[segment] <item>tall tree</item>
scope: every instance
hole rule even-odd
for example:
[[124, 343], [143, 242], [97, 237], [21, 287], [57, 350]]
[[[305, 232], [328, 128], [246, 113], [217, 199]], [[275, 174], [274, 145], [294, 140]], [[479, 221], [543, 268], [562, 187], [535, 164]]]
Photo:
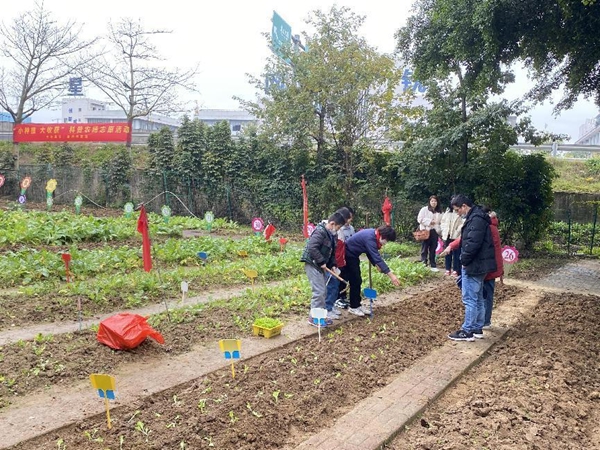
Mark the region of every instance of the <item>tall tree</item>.
[[481, 23], [482, 40], [486, 45], [493, 44], [494, 55], [502, 55], [504, 61], [511, 62], [519, 59], [525, 62], [536, 82], [529, 94], [530, 98], [537, 101], [543, 101], [559, 88], [564, 87], [563, 98], [554, 106], [557, 112], [571, 107], [580, 95], [587, 98], [592, 98], [600, 107], [600, 33], [600, 3], [594, 0], [492, 0], [480, 3], [475, 10], [477, 20]]
[[[66, 90], [66, 76], [72, 73], [72, 68], [75, 58], [80, 58], [82, 51], [89, 48], [96, 41], [80, 39], [82, 26], [73, 21], [58, 23], [44, 6], [44, 2], [39, 2], [31, 9], [19, 16], [10, 24], [0, 23], [0, 52], [7, 61], [6, 66], [0, 68], [0, 110], [6, 110], [12, 117], [15, 124], [19, 124], [36, 112], [48, 107]], [[18, 169], [18, 145], [15, 145], [17, 156], [16, 164]]]
[[393, 59], [389, 56], [378, 53], [359, 33], [365, 17], [354, 14], [348, 8], [333, 6], [329, 12], [314, 11], [307, 21], [309, 28], [316, 30], [311, 34], [303, 33], [307, 51], [301, 51], [290, 45], [282, 48], [283, 58], [273, 56], [265, 68], [264, 77], [272, 81], [266, 89], [263, 79], [250, 77], [259, 92], [257, 102], [242, 101], [242, 105], [264, 121], [264, 131], [293, 147], [315, 147], [317, 164], [321, 164], [324, 153], [328, 147], [336, 150], [338, 161], [343, 167], [346, 191], [351, 194], [355, 168], [353, 149], [363, 140], [376, 141], [384, 132], [388, 121], [394, 114], [395, 100], [394, 91], [397, 85], [398, 75]]
[[[84, 77], [100, 90], [125, 113], [130, 129], [135, 118], [148, 116], [153, 113], [167, 114], [184, 110], [183, 105], [179, 102], [178, 89], [195, 90], [193, 79], [197, 72], [197, 68], [185, 70], [177, 69], [170, 70], [159, 66], [158, 62], [162, 60], [151, 40], [155, 36], [171, 33], [166, 30], [146, 30], [141, 22], [127, 17], [114, 24], [110, 23], [107, 39], [110, 48], [103, 56], [95, 59], [90, 64], [82, 65], [79, 69]], [[131, 133], [126, 145], [131, 148]]]

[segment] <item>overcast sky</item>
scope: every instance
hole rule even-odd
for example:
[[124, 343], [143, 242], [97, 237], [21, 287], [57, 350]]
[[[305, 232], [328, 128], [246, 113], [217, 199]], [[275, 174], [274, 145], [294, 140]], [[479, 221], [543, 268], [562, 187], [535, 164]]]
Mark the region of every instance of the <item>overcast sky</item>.
[[[146, 27], [172, 30], [173, 34], [157, 37], [154, 41], [169, 65], [186, 68], [199, 64], [200, 72], [196, 80], [200, 93], [193, 97], [202, 108], [238, 109], [240, 105], [231, 98], [235, 95], [248, 99], [254, 98], [254, 89], [247, 81], [246, 73], [260, 75], [270, 51], [262, 33], [270, 33], [273, 10], [291, 25], [293, 35], [306, 31], [305, 20], [311, 11], [318, 9], [328, 11], [333, 4], [350, 7], [354, 12], [367, 17], [361, 34], [381, 52], [391, 53], [395, 48], [394, 32], [405, 23], [410, 11], [411, 0], [348, 0], [335, 2], [327, 0], [278, 1], [274, 0], [237, 0], [206, 2], [192, 2], [181, 0], [154, 2], [147, 0], [104, 0], [100, 2], [87, 2], [71, 0], [45, 0], [45, 6], [59, 21], [73, 19], [84, 24], [85, 37], [91, 37], [105, 33], [107, 22], [124, 17], [141, 18]], [[581, 100], [574, 107], [557, 118], [552, 116], [552, 105], [548, 103], [535, 108], [531, 113], [535, 127], [555, 132], [570, 134], [572, 142], [579, 137], [579, 128], [586, 120], [598, 114], [598, 108], [588, 101]], [[6, 24], [28, 8], [33, 8], [34, 0], [2, 1], [0, 20]], [[515, 86], [508, 89], [505, 97], [512, 100], [523, 94], [531, 84], [522, 71]], [[60, 112], [33, 117], [35, 121], [47, 120], [55, 116], [60, 118]], [[90, 96], [104, 100], [92, 91]]]

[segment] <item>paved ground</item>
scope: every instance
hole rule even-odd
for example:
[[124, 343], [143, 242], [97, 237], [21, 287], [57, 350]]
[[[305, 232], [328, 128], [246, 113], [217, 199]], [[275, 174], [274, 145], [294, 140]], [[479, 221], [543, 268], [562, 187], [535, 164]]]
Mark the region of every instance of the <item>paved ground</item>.
[[364, 450], [377, 449], [390, 440], [416, 417], [425, 408], [455, 382], [466, 371], [483, 357], [486, 351], [498, 342], [512, 325], [536, 306], [544, 291], [565, 291], [600, 295], [600, 261], [583, 260], [568, 264], [549, 276], [535, 282], [520, 282], [507, 279], [506, 283], [532, 288], [516, 302], [502, 305], [495, 310], [493, 318], [495, 325], [491, 330], [485, 332], [485, 339], [474, 342], [455, 342], [451, 341], [428, 355], [399, 376], [390, 384], [361, 402], [351, 411], [339, 419], [332, 428], [326, 429], [303, 442], [297, 449], [334, 450]]

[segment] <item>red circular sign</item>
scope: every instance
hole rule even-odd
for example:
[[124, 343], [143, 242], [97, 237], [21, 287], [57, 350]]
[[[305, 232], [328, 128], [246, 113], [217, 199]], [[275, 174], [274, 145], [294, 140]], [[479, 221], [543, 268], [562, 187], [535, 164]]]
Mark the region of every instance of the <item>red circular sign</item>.
[[5, 182], [5, 177], [2, 175], [0, 175], [0, 187], [2, 187]]
[[252, 219], [252, 229], [256, 232], [261, 232], [264, 228], [264, 223], [262, 219], [257, 217]]
[[505, 263], [507, 263], [511, 264], [517, 262], [519, 253], [517, 249], [513, 247], [509, 246], [504, 246], [502, 249], [502, 257]]

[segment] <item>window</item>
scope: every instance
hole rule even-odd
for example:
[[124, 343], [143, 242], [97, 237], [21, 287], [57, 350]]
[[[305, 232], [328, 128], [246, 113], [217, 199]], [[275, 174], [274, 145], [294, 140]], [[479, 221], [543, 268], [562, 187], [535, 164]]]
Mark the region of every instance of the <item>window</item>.
[[68, 118], [68, 122], [71, 122], [72, 121], [72, 117], [70, 115]]
[[78, 111], [81, 112], [82, 110], [82, 108], [78, 108]]
[[73, 108], [69, 108], [68, 111], [70, 113], [72, 113], [73, 112]]
[[232, 131], [237, 132], [241, 131], [241, 125], [239, 124], [235, 125], [232, 126]]

